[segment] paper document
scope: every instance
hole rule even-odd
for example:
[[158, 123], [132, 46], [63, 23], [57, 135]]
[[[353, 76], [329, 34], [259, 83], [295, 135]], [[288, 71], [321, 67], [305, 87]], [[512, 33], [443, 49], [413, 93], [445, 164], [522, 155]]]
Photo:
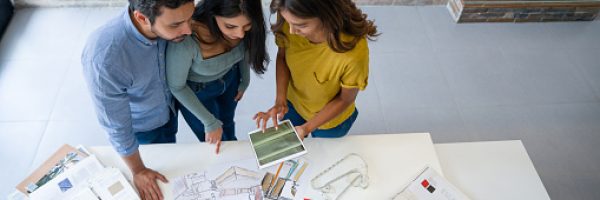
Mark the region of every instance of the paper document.
[[90, 185], [93, 190], [100, 199], [105, 200], [139, 200], [138, 195], [121, 172], [116, 168], [105, 168], [102, 172], [98, 173], [95, 177], [89, 180]]
[[174, 179], [172, 184], [174, 200], [195, 200], [200, 199], [223, 200], [235, 200], [239, 199], [258, 200], [262, 200], [262, 191], [260, 183], [264, 173], [257, 170], [253, 159], [218, 165], [213, 166], [209, 169], [191, 173]]
[[[96, 200], [100, 199], [105, 200], [140, 200], [139, 196], [121, 172], [115, 168], [105, 168], [100, 162], [95, 155], [91, 154], [81, 145], [76, 149], [66, 145], [58, 151], [25, 181], [38, 180], [34, 189], [29, 195], [29, 199], [34, 200]], [[19, 199], [19, 196], [11, 195], [9, 199]], [[51, 169], [47, 170], [48, 165]]]
[[33, 192], [47, 183], [69, 168], [74, 166], [81, 160], [88, 156], [87, 154], [83, 153], [69, 145], [63, 145], [49, 158], [39, 167], [33, 172], [24, 180], [16, 186], [16, 189], [20, 191], [24, 194], [28, 194]]
[[71, 199], [71, 196], [78, 194], [82, 190], [88, 187], [88, 183], [87, 180], [91, 178], [96, 174], [100, 173], [104, 168], [95, 156], [92, 155], [78, 162], [77, 164], [55, 177], [44, 185], [29, 195], [31, 200], [64, 199]]
[[443, 177], [437, 173], [433, 168], [427, 167], [412, 181], [399, 193], [392, 199], [397, 200], [470, 200], [467, 196], [450, 183]]

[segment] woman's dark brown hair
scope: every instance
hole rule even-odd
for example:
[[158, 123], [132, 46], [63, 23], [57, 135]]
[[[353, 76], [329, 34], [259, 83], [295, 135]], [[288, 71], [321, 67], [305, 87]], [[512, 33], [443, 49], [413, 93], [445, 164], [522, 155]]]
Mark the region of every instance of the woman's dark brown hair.
[[[218, 27], [215, 16], [231, 17], [235, 17], [241, 14], [247, 15], [251, 20], [251, 28], [247, 33], [247, 35], [243, 38], [247, 55], [247, 62], [252, 65], [253, 70], [258, 74], [263, 74], [266, 70], [266, 66], [269, 61], [266, 45], [266, 27], [264, 17], [262, 10], [262, 5], [260, 0], [204, 0], [199, 2], [192, 17], [192, 19], [201, 23], [205, 24], [216, 41], [225, 41], [223, 34]], [[211, 42], [203, 41], [209, 43]]]
[[[277, 12], [277, 21], [271, 28], [277, 37], [285, 38], [282, 31], [284, 20], [279, 11], [285, 10], [298, 17], [303, 18], [318, 18], [322, 23], [327, 35], [327, 41], [330, 48], [337, 52], [343, 53], [353, 49], [362, 38], [366, 37], [370, 40], [374, 40], [379, 35], [377, 28], [372, 20], [367, 20], [367, 15], [357, 8], [355, 4], [352, 0], [272, 0], [270, 7], [271, 13]], [[354, 37], [349, 41], [343, 41], [341, 38], [341, 33]]]

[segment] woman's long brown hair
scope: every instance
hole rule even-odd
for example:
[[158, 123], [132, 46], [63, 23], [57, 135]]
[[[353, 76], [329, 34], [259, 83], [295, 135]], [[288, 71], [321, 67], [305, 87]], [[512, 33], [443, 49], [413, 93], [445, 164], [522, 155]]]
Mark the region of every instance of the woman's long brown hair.
[[252, 67], [257, 74], [264, 74], [267, 65], [269, 61], [266, 45], [266, 27], [264, 17], [262, 10], [262, 5], [260, 0], [204, 0], [199, 2], [192, 17], [192, 19], [207, 26], [214, 40], [212, 41], [201, 41], [208, 43], [225, 40], [223, 34], [218, 27], [215, 16], [231, 17], [235, 17], [241, 14], [247, 15], [251, 19], [252, 27], [246, 34], [244, 38], [245, 49], [247, 54], [247, 61]]
[[[304, 18], [311, 18], [316, 17], [321, 21], [327, 35], [327, 41], [330, 48], [337, 52], [342, 53], [352, 50], [361, 39], [365, 37], [370, 40], [375, 40], [379, 34], [377, 28], [372, 20], [368, 20], [366, 14], [356, 7], [355, 3], [350, 0], [273, 0], [270, 5], [271, 13], [277, 13], [277, 22], [270, 27], [277, 37], [285, 38], [282, 30], [284, 21], [283, 17], [278, 13], [282, 10], [286, 10], [297, 17]], [[343, 41], [341, 38], [341, 32], [352, 37], [351, 41]]]

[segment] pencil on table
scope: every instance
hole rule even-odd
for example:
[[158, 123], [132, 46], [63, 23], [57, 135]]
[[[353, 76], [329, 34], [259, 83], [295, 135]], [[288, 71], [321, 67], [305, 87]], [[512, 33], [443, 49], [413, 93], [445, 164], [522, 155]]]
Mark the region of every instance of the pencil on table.
[[271, 182], [271, 184], [272, 186], [277, 178], [278, 180], [278, 176], [281, 170], [284, 163], [285, 162], [281, 162], [276, 172], [275, 176]]

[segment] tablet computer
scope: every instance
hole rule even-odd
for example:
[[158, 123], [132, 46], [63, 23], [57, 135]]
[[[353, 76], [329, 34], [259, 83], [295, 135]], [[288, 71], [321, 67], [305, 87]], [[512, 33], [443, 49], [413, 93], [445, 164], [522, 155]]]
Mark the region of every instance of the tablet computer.
[[292, 123], [288, 120], [283, 120], [279, 125], [277, 130], [273, 127], [267, 128], [264, 133], [261, 129], [256, 130], [249, 133], [249, 136], [251, 144], [256, 156], [259, 168], [262, 169], [287, 160], [295, 158], [307, 153], [307, 151], [302, 141], [298, 136]]

